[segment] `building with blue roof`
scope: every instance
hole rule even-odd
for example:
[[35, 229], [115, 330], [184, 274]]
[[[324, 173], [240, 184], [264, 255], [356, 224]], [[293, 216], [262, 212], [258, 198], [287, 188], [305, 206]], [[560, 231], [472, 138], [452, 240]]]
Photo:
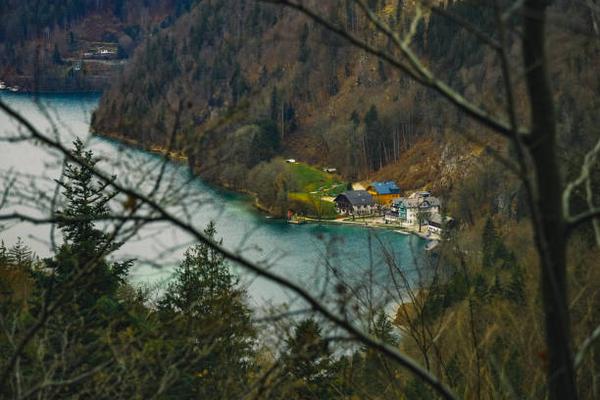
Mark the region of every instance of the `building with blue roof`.
[[387, 205], [391, 203], [395, 198], [401, 197], [401, 190], [399, 186], [393, 181], [386, 181], [384, 182], [373, 182], [367, 187], [367, 191], [371, 194], [377, 203]]

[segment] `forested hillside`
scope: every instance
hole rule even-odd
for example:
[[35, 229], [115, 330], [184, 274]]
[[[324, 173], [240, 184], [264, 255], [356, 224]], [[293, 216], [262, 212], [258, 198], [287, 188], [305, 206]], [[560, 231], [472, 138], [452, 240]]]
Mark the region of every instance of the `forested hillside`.
[[[197, 173], [220, 184], [252, 192], [276, 214], [282, 215], [290, 204], [290, 180], [278, 155], [338, 169], [347, 180], [395, 179], [403, 190], [430, 188], [445, 198], [444, 211], [455, 219], [457, 228], [440, 249], [440, 275], [416, 291], [408, 304], [399, 308], [396, 323], [409, 337], [401, 346], [467, 398], [496, 398], [502, 391], [516, 398], [532, 396], [550, 361], [541, 315], [543, 262], [532, 251], [539, 237], [531, 232], [536, 226], [524, 181], [512, 162], [520, 156], [515, 145], [492, 134], [437, 93], [412, 80], [385, 61], [356, 48], [316, 22], [292, 10], [250, 1], [233, 0], [201, 3], [169, 29], [140, 48], [122, 78], [103, 97], [93, 124], [97, 132], [125, 139], [140, 146], [158, 145], [183, 152]], [[418, 58], [438, 78], [485, 112], [513, 117], [517, 125], [530, 125], [530, 99], [519, 34], [501, 36], [493, 3], [470, 1], [448, 2], [437, 10], [401, 1], [368, 1], [371, 10], [406, 39]], [[557, 124], [556, 152], [564, 182], [578, 177], [584, 157], [600, 136], [597, 64], [600, 60], [596, 11], [574, 3], [558, 2], [548, 10], [547, 47]], [[598, 275], [591, 266], [598, 252], [591, 223], [576, 233], [568, 248], [566, 291], [581, 295], [571, 303], [573, 346], [581, 347], [590, 331], [600, 322], [591, 310], [598, 308]], [[333, 2], [305, 2], [332, 26], [385, 53], [403, 59], [389, 37], [377, 31], [355, 1]], [[596, 188], [600, 175], [597, 165], [590, 167], [588, 189], [578, 188], [567, 201], [573, 213], [581, 213], [600, 198]], [[577, 372], [583, 398], [594, 398], [598, 367], [597, 353]], [[433, 398], [423, 387], [404, 388], [407, 399]], [[511, 32], [521, 32], [522, 17], [516, 16], [503, 22]], [[506, 76], [502, 64], [508, 60], [512, 98], [507, 99]], [[506, 50], [505, 61], [498, 56], [499, 42]], [[499, 8], [510, 11], [511, 3], [500, 2]]]
[[[6, 134], [0, 145], [29, 142], [63, 155], [62, 172], [53, 191], [37, 185], [37, 178], [6, 172], [2, 191], [0, 221], [51, 224], [49, 258], [38, 260], [21, 240], [0, 250], [0, 353], [7, 361], [0, 368], [0, 397], [181, 398], [483, 400], [510, 399], [600, 399], [600, 96], [600, 14], [595, 3], [538, 0], [448, 1], [436, 6], [426, 1], [385, 0], [303, 1], [206, 0], [191, 2], [120, 1], [68, 2], [32, 17], [32, 2], [9, 2], [12, 22], [2, 28], [4, 62], [15, 76], [25, 76], [33, 48], [41, 49], [53, 77], [76, 65], [62, 53], [73, 36], [77, 53], [99, 39], [84, 32], [107, 33], [102, 46], [116, 46], [119, 56], [92, 60], [113, 63], [130, 60], [104, 93], [92, 120], [92, 131], [165, 156], [145, 155], [142, 167], [115, 146], [98, 158], [77, 139], [69, 150], [60, 137], [40, 132], [0, 97], [0, 107], [24, 129]], [[246, 239], [260, 233], [235, 215], [225, 223], [231, 232], [246, 234], [234, 248], [224, 246], [212, 222], [202, 220], [201, 208], [229, 201], [226, 197], [203, 197], [212, 188], [197, 184], [181, 167], [170, 176], [171, 161], [186, 162], [203, 180], [255, 196], [257, 205], [275, 216], [291, 215], [312, 201], [315, 218], [276, 221], [254, 215], [260, 224], [277, 224], [281, 254]], [[126, 257], [117, 262], [112, 253], [146, 235], [138, 229], [152, 223], [160, 233], [187, 238], [170, 247], [151, 232], [160, 252], [169, 255], [187, 247], [170, 281], [155, 288], [136, 287], [125, 278], [137, 262]], [[312, 277], [293, 262], [293, 274], [273, 269], [285, 254], [292, 230], [307, 232], [325, 248], [302, 246], [302, 256], [314, 251], [321, 258], [324, 275]], [[254, 282], [264, 278], [286, 292], [289, 301], [261, 313], [252, 308], [234, 267], [250, 273]], [[377, 204], [368, 192], [353, 193], [335, 210], [331, 199], [354, 184], [394, 179], [402, 190], [385, 181], [386, 196], [400, 198], [398, 204]], [[411, 206], [420, 239], [404, 248], [378, 235], [378, 227], [392, 235], [409, 232], [399, 218], [403, 207], [406, 219]], [[320, 217], [328, 212], [338, 216], [339, 235], [325, 235]], [[160, 258], [143, 248], [150, 267], [165, 268]], [[364, 242], [347, 242], [346, 228], [359, 230]], [[112, 159], [127, 172], [119, 179], [106, 163]], [[291, 276], [297, 272], [310, 280], [298, 285]], [[405, 251], [415, 260], [414, 264], [401, 263]], [[349, 257], [351, 264], [337, 264], [337, 256]], [[259, 261], [247, 257], [255, 251], [261, 254]], [[34, 203], [31, 213], [19, 208]]]
[[113, 78], [120, 74], [127, 59], [144, 38], [169, 26], [192, 6], [194, 0], [123, 0], [39, 1], [29, 0], [23, 1], [1, 0], [0, 8], [0, 79], [29, 91], [100, 91], [107, 88]]
[[[173, 145], [184, 152], [203, 176], [226, 185], [245, 189], [253, 167], [275, 155], [297, 158], [323, 166], [337, 167], [348, 180], [363, 179], [382, 169], [390, 177], [398, 178], [406, 189], [434, 186], [446, 190], [469, 173], [469, 166], [486, 153], [486, 147], [498, 148], [481, 127], [465, 119], [437, 95], [423, 88], [382, 61], [357, 49], [316, 23], [290, 10], [254, 1], [225, 0], [213, 2], [202, 2], [173, 26], [148, 40], [139, 50], [119, 81], [104, 95], [94, 121], [94, 128], [100, 133], [129, 138], [142, 146], [159, 145], [168, 147], [174, 129]], [[480, 103], [484, 109], [499, 111], [503, 100], [499, 65], [491, 50], [468, 31], [443, 15], [429, 12], [413, 29], [412, 46], [453, 88]], [[558, 85], [556, 96], [560, 104], [565, 149], [588, 145], [581, 132], [597, 129], [596, 114], [584, 112], [597, 101], [592, 94], [595, 85], [580, 85], [568, 76], [576, 69], [585, 74], [593, 74], [597, 51], [595, 45], [587, 46], [585, 52], [573, 51], [567, 44], [552, 49], [561, 59], [553, 66]], [[391, 46], [384, 38], [373, 33], [354, 2], [316, 2], [320, 12], [339, 26], [385, 49]], [[486, 35], [493, 36], [494, 10], [483, 4], [467, 1], [447, 4], [446, 12], [468, 21]], [[408, 2], [376, 1], [371, 3], [379, 15], [406, 34], [416, 11]], [[572, 18], [569, 24], [586, 23], [587, 17], [574, 7], [557, 6], [555, 12], [569, 12]], [[454, 132], [472, 135], [478, 132], [479, 143], [456, 141]], [[450, 170], [439, 167], [442, 159], [462, 162], [461, 167]], [[556, 40], [571, 34], [567, 25], [551, 33]], [[520, 56], [516, 44], [511, 47], [511, 55]], [[261, 147], [262, 151], [256, 152], [249, 142]], [[518, 84], [517, 95], [525, 89]]]

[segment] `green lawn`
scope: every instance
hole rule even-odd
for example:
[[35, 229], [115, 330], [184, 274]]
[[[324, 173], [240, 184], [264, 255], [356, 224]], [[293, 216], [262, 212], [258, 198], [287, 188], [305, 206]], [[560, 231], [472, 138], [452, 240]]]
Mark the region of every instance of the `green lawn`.
[[336, 214], [334, 202], [321, 199], [328, 196], [334, 197], [346, 190], [347, 185], [339, 176], [325, 172], [320, 169], [304, 163], [286, 164], [289, 179], [288, 194], [289, 207], [304, 215], [315, 218], [335, 218]]
[[295, 211], [309, 217], [316, 218], [323, 218], [327, 219], [336, 217], [337, 213], [336, 212], [334, 203], [322, 200], [321, 196], [308, 193], [292, 192], [288, 192], [288, 200], [290, 207]]
[[294, 164], [287, 164], [287, 168], [291, 181], [291, 190], [296, 192], [305, 193], [310, 193], [317, 192], [322, 196], [336, 196], [346, 189], [346, 183], [341, 180], [337, 175], [327, 173], [318, 168], [311, 166], [307, 164], [298, 162]]

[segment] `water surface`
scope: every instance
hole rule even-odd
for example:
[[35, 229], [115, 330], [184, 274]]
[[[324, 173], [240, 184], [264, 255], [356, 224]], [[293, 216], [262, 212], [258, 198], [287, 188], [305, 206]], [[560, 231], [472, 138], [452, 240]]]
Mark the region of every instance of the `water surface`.
[[[381, 250], [383, 246], [402, 268], [409, 272], [415, 269], [416, 260], [423, 250], [424, 242], [417, 238], [379, 229], [375, 231], [364, 227], [323, 224], [290, 225], [280, 220], [271, 219], [255, 210], [246, 197], [214, 188], [198, 178], [191, 176], [187, 166], [170, 162], [165, 168], [159, 192], [164, 195], [163, 201], [170, 211], [184, 219], [188, 219], [197, 227], [204, 227], [210, 220], [215, 222], [218, 233], [227, 248], [240, 252], [249, 258], [316, 291], [321, 291], [335, 272], [358, 280], [369, 279], [385, 283], [388, 268]], [[25, 115], [36, 127], [49, 135], [56, 135], [67, 145], [77, 136], [85, 139], [94, 152], [102, 157], [99, 167], [118, 176], [121, 182], [149, 193], [163, 165], [162, 157], [125, 146], [115, 141], [89, 136], [89, 123], [91, 113], [98, 103], [98, 95], [45, 95], [35, 99], [29, 95], [2, 93], [2, 99]], [[168, 277], [176, 261], [191, 243], [188, 235], [164, 223], [145, 226], [115, 256], [136, 258], [140, 260], [131, 273], [133, 283], [161, 281]], [[5, 182], [7, 177], [16, 177], [16, 188], [33, 193], [44, 193], [49, 199], [55, 190], [54, 180], [60, 176], [62, 161], [60, 155], [41, 146], [27, 142], [8, 143], [3, 141], [0, 145], [0, 179]], [[0, 238], [10, 245], [21, 236], [41, 257], [51, 255], [52, 231], [48, 226], [19, 223], [10, 225], [0, 234]], [[247, 285], [252, 301], [280, 303], [289, 301], [291, 297], [273, 284], [240, 270], [241, 279]], [[3, 113], [0, 117], [0, 138], [18, 134], [18, 126]], [[45, 215], [29, 206], [13, 203], [0, 212], [19, 210]], [[46, 200], [32, 201], [42, 206]], [[59, 234], [55, 241], [60, 242]]]

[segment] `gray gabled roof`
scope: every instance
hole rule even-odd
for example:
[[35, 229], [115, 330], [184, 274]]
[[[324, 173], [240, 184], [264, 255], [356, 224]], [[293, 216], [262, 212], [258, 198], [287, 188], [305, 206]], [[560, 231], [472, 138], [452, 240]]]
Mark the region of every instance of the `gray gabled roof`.
[[397, 198], [392, 201], [395, 206], [402, 204], [407, 208], [430, 207], [440, 207], [441, 203], [439, 199], [433, 196], [423, 198], [421, 197]]
[[434, 226], [441, 227], [443, 224], [442, 216], [438, 214], [433, 214], [428, 218], [429, 222], [429, 224]]
[[353, 190], [347, 191], [342, 193], [335, 198], [334, 201], [339, 201], [342, 197], [346, 198], [348, 202], [354, 206], [364, 206], [373, 205], [374, 203], [373, 196], [365, 190]]
[[431, 196], [428, 197], [423, 200], [427, 202], [428, 202], [430, 206], [435, 207], [439, 207], [441, 204], [440, 200], [437, 197]]

